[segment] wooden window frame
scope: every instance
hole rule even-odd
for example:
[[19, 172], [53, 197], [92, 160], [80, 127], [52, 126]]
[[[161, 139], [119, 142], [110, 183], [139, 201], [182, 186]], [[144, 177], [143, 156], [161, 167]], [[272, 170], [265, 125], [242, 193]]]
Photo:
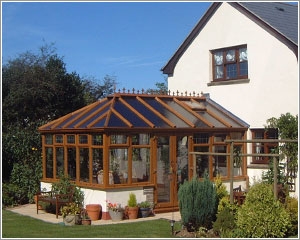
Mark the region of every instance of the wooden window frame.
[[[277, 131], [277, 138], [269, 138], [268, 130], [260, 128], [261, 129], [251, 129], [252, 139], [258, 139], [256, 136], [257, 133], [263, 133], [263, 138], [260, 138], [265, 140], [268, 139], [278, 139], [278, 131], [275, 129], [271, 129], [269, 130], [276, 131]], [[270, 159], [271, 158], [267, 156], [265, 156], [260, 157], [252, 157], [252, 163], [255, 164], [269, 164]], [[270, 153], [269, 149], [278, 147], [278, 143], [263, 143], [259, 144], [260, 148], [263, 149], [263, 153], [268, 154], [266, 153]], [[256, 147], [258, 147], [257, 144], [257, 143], [252, 143], [252, 153], [257, 153]]]
[[[242, 63], [247, 62], [247, 75], [241, 75], [240, 70], [240, 66], [239, 49], [244, 48], [248, 49], [247, 48], [247, 45], [239, 45], [237, 46], [230, 47], [226, 48], [223, 48], [219, 49], [211, 50], [212, 60], [212, 82], [218, 82], [235, 80], [242, 79], [248, 79], [248, 60], [241, 61], [244, 62]], [[215, 62], [214, 54], [220, 52], [224, 53], [223, 54], [223, 63], [220, 65], [218, 66], [223, 66], [223, 78], [217, 78], [215, 73], [217, 64]], [[234, 78], [230, 77], [227, 77], [227, 71], [226, 67], [231, 64], [236, 64], [237, 72], [237, 76]], [[235, 52], [235, 60], [233, 61], [226, 61], [226, 52], [231, 51], [229, 50], [234, 50]]]

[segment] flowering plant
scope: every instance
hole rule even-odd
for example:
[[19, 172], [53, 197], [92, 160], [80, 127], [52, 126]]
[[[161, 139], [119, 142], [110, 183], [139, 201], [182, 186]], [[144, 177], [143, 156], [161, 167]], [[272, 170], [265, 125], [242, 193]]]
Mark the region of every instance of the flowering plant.
[[107, 200], [106, 203], [107, 201], [107, 209], [110, 210], [111, 210], [115, 212], [120, 212], [124, 210], [121, 206], [121, 204], [117, 203], [111, 203], [111, 202]]
[[61, 213], [63, 218], [67, 216], [68, 215], [73, 215], [80, 214], [81, 210], [81, 208], [74, 202], [70, 202], [72, 203], [69, 203], [61, 208]]

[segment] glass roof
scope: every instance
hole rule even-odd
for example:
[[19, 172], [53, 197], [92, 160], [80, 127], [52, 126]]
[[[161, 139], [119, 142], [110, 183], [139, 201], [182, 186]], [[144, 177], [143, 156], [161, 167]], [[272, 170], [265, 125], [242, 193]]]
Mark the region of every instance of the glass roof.
[[74, 112], [57, 119], [44, 125], [39, 128], [41, 132], [46, 131], [81, 130], [125, 128], [132, 129], [136, 128], [149, 129], [165, 129], [212, 128], [217, 128], [221, 129], [228, 128], [247, 128], [250, 126], [207, 96], [179, 96], [124, 93], [116, 93]]

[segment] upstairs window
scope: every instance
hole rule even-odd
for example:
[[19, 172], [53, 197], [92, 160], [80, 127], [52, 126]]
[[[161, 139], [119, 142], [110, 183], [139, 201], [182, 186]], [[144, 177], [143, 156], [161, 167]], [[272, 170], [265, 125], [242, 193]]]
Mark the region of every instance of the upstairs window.
[[248, 47], [245, 45], [233, 47], [215, 50], [212, 51], [213, 71], [213, 81], [222, 81], [231, 80], [244, 79], [248, 78], [248, 63], [247, 48]]

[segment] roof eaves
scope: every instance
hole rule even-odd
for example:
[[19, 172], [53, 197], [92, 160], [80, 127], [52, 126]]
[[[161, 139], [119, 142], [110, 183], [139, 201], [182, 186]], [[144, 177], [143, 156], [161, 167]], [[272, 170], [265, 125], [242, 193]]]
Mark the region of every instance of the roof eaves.
[[182, 55], [186, 50], [199, 33], [203, 28], [214, 13], [222, 3], [223, 2], [216, 2], [211, 5], [200, 20], [199, 21], [188, 36], [183, 42], [170, 59], [165, 66], [161, 68], [161, 72], [162, 70], [164, 74], [172, 75], [175, 67], [178, 61]]

